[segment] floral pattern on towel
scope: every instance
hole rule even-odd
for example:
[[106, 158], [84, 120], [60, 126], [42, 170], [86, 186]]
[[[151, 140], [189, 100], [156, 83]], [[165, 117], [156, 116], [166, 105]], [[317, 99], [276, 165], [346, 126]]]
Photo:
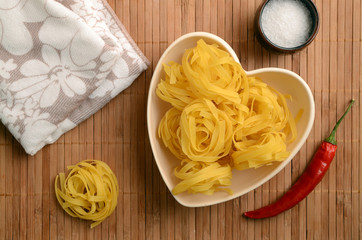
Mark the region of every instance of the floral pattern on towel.
[[135, 44], [106, 2], [102, 0], [18, 0], [10, 1], [0, 0], [0, 118], [2, 122], [22, 145], [27, 153], [33, 155], [45, 145], [54, 142], [64, 133], [74, 127], [97, 111], [120, 92], [129, 86], [147, 67], [149, 62]]

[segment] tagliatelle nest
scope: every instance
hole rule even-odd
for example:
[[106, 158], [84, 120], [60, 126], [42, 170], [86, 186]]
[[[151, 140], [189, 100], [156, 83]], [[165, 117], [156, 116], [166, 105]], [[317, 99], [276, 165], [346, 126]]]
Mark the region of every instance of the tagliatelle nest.
[[[73, 217], [77, 217], [82, 219], [94, 221], [91, 225], [91, 228], [95, 227], [108, 217], [113, 212], [116, 207], [119, 190], [118, 183], [115, 175], [106, 163], [96, 160], [84, 160], [73, 166], [67, 168], [71, 170], [66, 179], [64, 173], [57, 174], [55, 181], [55, 192], [58, 202], [67, 213]], [[58, 186], [58, 178], [60, 182], [60, 189]]]

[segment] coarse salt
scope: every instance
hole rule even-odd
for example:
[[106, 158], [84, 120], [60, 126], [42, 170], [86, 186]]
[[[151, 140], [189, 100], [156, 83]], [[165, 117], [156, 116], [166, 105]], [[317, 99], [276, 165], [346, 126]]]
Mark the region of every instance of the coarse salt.
[[261, 27], [264, 33], [269, 40], [280, 47], [289, 48], [293, 48], [297, 47], [301, 45], [307, 41], [311, 33], [312, 28], [312, 24], [311, 15], [309, 9], [299, 0], [272, 0], [266, 4], [262, 13], [261, 20]]

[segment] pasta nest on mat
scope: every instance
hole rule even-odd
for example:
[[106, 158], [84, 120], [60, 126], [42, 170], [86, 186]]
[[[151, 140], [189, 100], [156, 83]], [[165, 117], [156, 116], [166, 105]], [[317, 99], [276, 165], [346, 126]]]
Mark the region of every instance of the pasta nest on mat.
[[[64, 173], [57, 174], [55, 181], [55, 191], [56, 197], [59, 203], [66, 212], [73, 217], [77, 217], [82, 219], [94, 221], [93, 222], [90, 227], [92, 228], [98, 225], [103, 221], [113, 212], [117, 205], [117, 201], [119, 190], [117, 179], [113, 172], [107, 164], [101, 161], [95, 160], [84, 160], [73, 166], [67, 168], [71, 170], [66, 179]], [[58, 186], [58, 179], [59, 181], [60, 189]]]

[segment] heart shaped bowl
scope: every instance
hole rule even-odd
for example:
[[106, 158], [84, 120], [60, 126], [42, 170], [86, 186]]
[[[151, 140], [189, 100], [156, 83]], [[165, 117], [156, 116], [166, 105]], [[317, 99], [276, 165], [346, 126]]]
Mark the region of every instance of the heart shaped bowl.
[[[303, 79], [295, 73], [288, 70], [277, 68], [263, 68], [247, 72], [247, 76], [256, 76], [272, 87], [284, 94], [290, 94], [292, 97], [292, 101], [288, 100], [288, 105], [294, 117], [301, 108], [304, 112], [297, 124], [298, 135], [295, 141], [287, 145], [287, 150], [290, 151], [290, 156], [282, 162], [254, 169], [249, 169], [241, 171], [233, 170], [232, 183], [230, 187], [235, 194], [231, 195], [222, 191], [216, 192], [212, 195], [182, 193], [174, 196], [177, 201], [181, 204], [188, 207], [199, 207], [212, 205], [227, 201], [238, 197], [255, 189], [270, 179], [283, 169], [299, 151], [309, 134], [313, 125], [315, 113], [315, 107], [312, 93], [310, 89]], [[224, 40], [217, 36], [209, 33], [201, 32], [194, 32], [182, 36], [173, 42], [167, 49], [161, 57], [156, 67], [150, 84], [147, 107], [147, 118], [148, 132], [155, 161], [164, 180], [170, 192], [179, 181], [173, 174], [174, 168], [180, 164], [180, 160], [175, 157], [164, 145], [157, 133], [159, 122], [167, 110], [171, 108], [171, 105], [159, 99], [155, 92], [157, 86], [163, 74], [163, 63], [167, 63], [172, 60], [180, 63], [185, 50], [196, 46], [196, 42], [200, 39], [204, 39], [205, 43], [217, 43], [223, 49], [229, 52], [235, 61], [239, 62], [237, 56], [233, 50]]]

